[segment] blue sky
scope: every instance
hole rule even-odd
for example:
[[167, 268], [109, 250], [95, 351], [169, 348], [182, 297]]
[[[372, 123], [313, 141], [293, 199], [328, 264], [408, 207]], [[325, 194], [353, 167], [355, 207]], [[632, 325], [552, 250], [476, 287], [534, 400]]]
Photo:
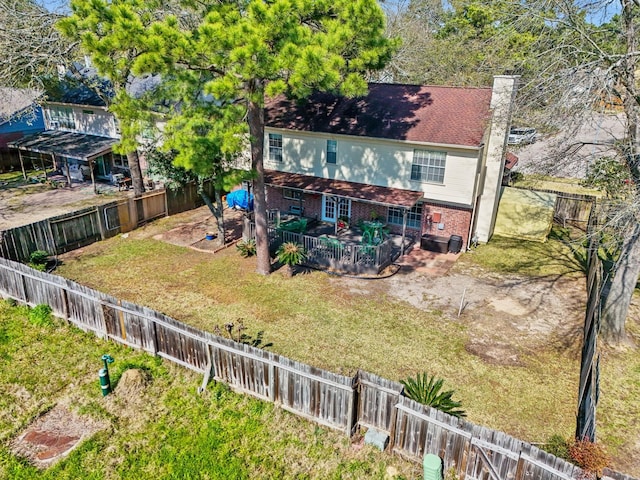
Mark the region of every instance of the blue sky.
[[[620, 12], [620, 1], [609, 1], [602, 2], [604, 7], [588, 15], [587, 19], [591, 22], [597, 25], [604, 23], [614, 15]], [[68, 8], [69, 0], [35, 0], [51, 11], [61, 11]], [[578, 0], [579, 4], [583, 4], [591, 5], [596, 3], [590, 0]], [[386, 0], [387, 3], [393, 4], [395, 0]]]
[[69, 0], [35, 0], [40, 4], [47, 8], [50, 11], [59, 11], [69, 6]]

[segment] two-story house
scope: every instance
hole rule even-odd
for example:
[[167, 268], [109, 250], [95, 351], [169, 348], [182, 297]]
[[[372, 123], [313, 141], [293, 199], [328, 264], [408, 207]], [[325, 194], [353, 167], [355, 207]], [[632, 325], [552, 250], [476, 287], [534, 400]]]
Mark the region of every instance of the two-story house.
[[37, 134], [27, 136], [10, 144], [22, 153], [38, 154], [46, 158], [54, 170], [58, 170], [71, 179], [78, 180], [111, 180], [111, 174], [128, 169], [126, 157], [113, 153], [112, 148], [119, 140], [118, 124], [113, 114], [108, 111], [104, 99], [93, 90], [81, 84], [62, 82], [59, 91], [48, 93], [47, 100], [42, 103], [45, 131]]
[[325, 222], [337, 222], [341, 217], [353, 222], [374, 218], [383, 219], [394, 231], [418, 238], [425, 234], [447, 238], [453, 235], [460, 236], [465, 247], [472, 240], [486, 243], [492, 234], [505, 164], [505, 151], [512, 104], [515, 95], [516, 77], [497, 76], [492, 88], [474, 88], [388, 84], [370, 84], [368, 94], [363, 98], [348, 99], [324, 93], [315, 94], [301, 104], [279, 96], [266, 105], [265, 162], [268, 207], [287, 210], [293, 204], [307, 216], [316, 216]]

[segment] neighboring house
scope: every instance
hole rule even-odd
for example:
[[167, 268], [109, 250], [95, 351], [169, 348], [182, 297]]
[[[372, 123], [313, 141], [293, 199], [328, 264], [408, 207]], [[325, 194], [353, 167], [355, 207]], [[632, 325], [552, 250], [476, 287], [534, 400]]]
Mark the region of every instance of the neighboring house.
[[448, 238], [453, 234], [462, 237], [465, 246], [472, 240], [486, 243], [493, 232], [505, 162], [505, 150], [512, 104], [515, 94], [516, 77], [497, 76], [493, 88], [472, 88], [386, 84], [370, 84], [367, 97], [348, 99], [326, 94], [314, 94], [304, 103], [297, 104], [282, 97], [270, 101], [266, 106], [265, 161], [268, 208], [288, 209], [292, 206], [325, 222], [336, 222], [343, 216], [353, 222], [381, 217], [396, 233], [404, 233], [417, 239], [424, 234]]
[[20, 168], [19, 156], [8, 147], [8, 143], [19, 139], [27, 135], [43, 131], [44, 125], [42, 110], [35, 102], [40, 95], [36, 90], [26, 89], [0, 88], [0, 172]]
[[[70, 80], [62, 82], [59, 91], [49, 93], [46, 100], [42, 104], [46, 131], [11, 142], [11, 146], [18, 149], [21, 154], [34, 154], [46, 156], [55, 169], [76, 180], [90, 179], [112, 182], [114, 174], [130, 175], [126, 156], [114, 153], [112, 147], [120, 141], [120, 134], [118, 121], [108, 109], [105, 100], [113, 95], [108, 81], [97, 79], [94, 69], [87, 67], [80, 74], [89, 81], [101, 83], [95, 88], [90, 88], [79, 82]], [[140, 95], [148, 89], [155, 88], [159, 81], [159, 77], [135, 78], [130, 86], [131, 92], [135, 95]]]
[[20, 155], [41, 155], [47, 159], [53, 170], [58, 170], [76, 180], [91, 179], [111, 180], [112, 173], [127, 170], [126, 158], [112, 152], [112, 148], [119, 140], [119, 135], [116, 118], [107, 110], [104, 99], [97, 95], [95, 91], [81, 84], [63, 82], [60, 91], [49, 93], [46, 100], [42, 102], [42, 107], [46, 131], [28, 136], [9, 144], [20, 151]]

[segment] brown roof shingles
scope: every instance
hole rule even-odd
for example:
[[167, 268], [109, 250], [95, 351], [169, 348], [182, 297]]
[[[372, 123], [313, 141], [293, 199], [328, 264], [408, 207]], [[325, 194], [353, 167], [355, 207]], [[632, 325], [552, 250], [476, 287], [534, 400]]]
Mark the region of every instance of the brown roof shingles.
[[368, 202], [401, 207], [411, 208], [423, 197], [423, 193], [419, 191], [414, 191], [343, 181], [272, 170], [265, 170], [265, 183], [274, 186], [298, 189], [313, 193], [341, 196]]
[[478, 147], [482, 142], [484, 131], [490, 116], [491, 88], [481, 88], [403, 85], [398, 84], [370, 84], [368, 94], [364, 97], [350, 99], [326, 93], [316, 93], [300, 104], [281, 96], [267, 102], [265, 116], [267, 126], [287, 129], [431, 143]]

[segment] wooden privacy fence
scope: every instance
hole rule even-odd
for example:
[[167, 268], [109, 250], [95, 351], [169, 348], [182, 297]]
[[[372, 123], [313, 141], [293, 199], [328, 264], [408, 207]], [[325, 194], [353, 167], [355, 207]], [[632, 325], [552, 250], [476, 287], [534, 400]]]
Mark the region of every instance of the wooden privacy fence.
[[[184, 189], [177, 191], [158, 190], [149, 192], [140, 197], [125, 199], [87, 208], [47, 219], [27, 225], [6, 230], [0, 232], [0, 257], [21, 262], [28, 261], [30, 254], [36, 250], [43, 250], [51, 254], [60, 254], [118, 234], [130, 231], [151, 220], [191, 209], [203, 204], [195, 185], [187, 185]], [[206, 184], [205, 188], [211, 189]]]
[[[426, 453], [436, 454], [443, 459], [445, 469], [454, 469], [461, 479], [474, 480], [534, 479], [563, 480], [579, 478], [581, 470], [533, 446], [502, 433], [448, 415], [402, 396], [402, 385], [360, 370], [353, 378], [331, 373], [246, 344], [242, 344], [186, 325], [151, 309], [121, 300], [54, 275], [34, 270], [25, 265], [0, 258], [0, 294], [32, 306], [44, 303], [49, 304], [56, 315], [85, 330], [93, 332], [97, 335], [162, 357], [228, 384], [235, 389], [278, 404], [284, 409], [323, 425], [352, 434], [358, 426], [376, 429], [389, 434], [389, 451], [419, 462]], [[633, 480], [626, 476], [608, 471], [604, 478], [616, 480]]]
[[591, 212], [595, 206], [596, 201], [596, 197], [591, 195], [575, 194], [553, 190], [539, 189], [533, 189], [536, 191], [548, 193], [552, 193], [556, 195], [556, 202], [554, 212], [554, 220], [560, 223], [564, 226], [568, 223], [580, 223], [586, 226], [590, 218]]

